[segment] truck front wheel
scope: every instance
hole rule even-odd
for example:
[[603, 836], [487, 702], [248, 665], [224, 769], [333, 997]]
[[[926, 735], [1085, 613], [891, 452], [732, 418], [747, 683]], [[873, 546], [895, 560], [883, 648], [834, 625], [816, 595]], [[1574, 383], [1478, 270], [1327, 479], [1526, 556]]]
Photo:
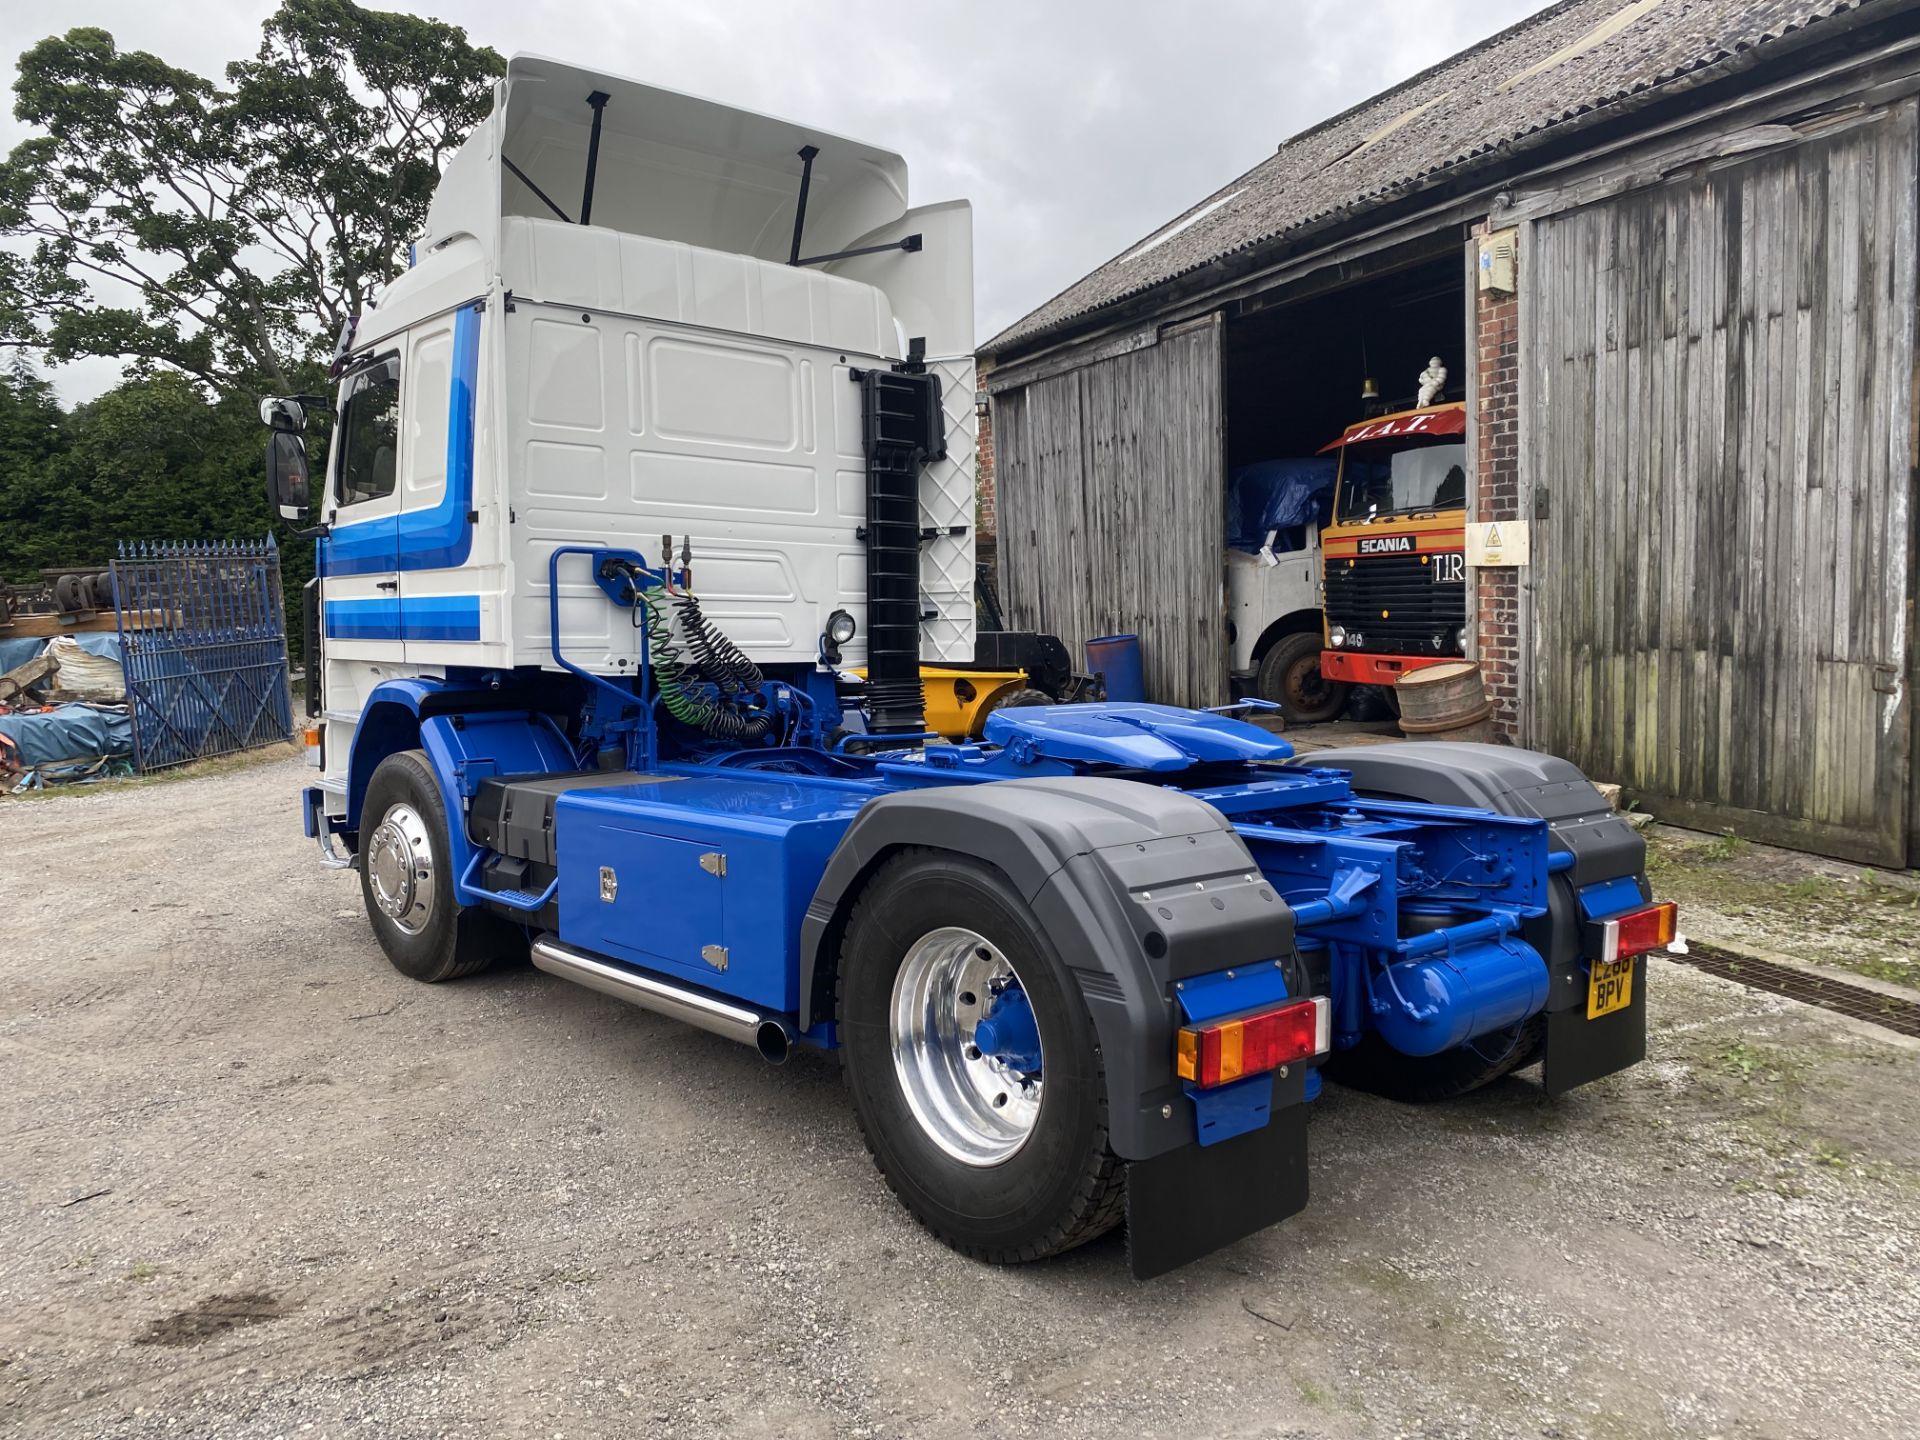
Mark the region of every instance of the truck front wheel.
[[1113, 1227], [1123, 1215], [1125, 1170], [1107, 1144], [1105, 1083], [1090, 1019], [1074, 984], [1018, 892], [995, 869], [970, 858], [932, 850], [911, 850], [890, 859], [865, 887], [848, 922], [839, 971], [837, 1015], [844, 1073], [868, 1147], [888, 1185], [935, 1237], [968, 1255], [998, 1264], [1034, 1260], [1072, 1248]]
[[454, 898], [446, 813], [438, 785], [421, 750], [391, 754], [379, 764], [369, 782], [363, 812], [358, 862], [364, 903], [373, 931], [389, 961], [403, 974], [424, 982], [437, 982], [477, 973], [508, 950], [507, 927], [495, 916], [459, 906]]
[[1303, 724], [1321, 723], [1338, 717], [1345, 705], [1350, 688], [1346, 683], [1326, 679], [1320, 671], [1321, 637], [1317, 632], [1303, 632], [1281, 636], [1263, 656], [1254, 685], [1260, 698], [1282, 705], [1284, 719]]

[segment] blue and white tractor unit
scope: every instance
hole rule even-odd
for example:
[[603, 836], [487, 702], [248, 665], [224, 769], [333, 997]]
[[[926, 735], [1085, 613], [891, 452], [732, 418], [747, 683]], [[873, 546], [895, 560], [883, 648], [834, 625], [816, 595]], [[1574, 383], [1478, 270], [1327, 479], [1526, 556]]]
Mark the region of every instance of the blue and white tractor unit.
[[[964, 201], [910, 208], [902, 158], [812, 128], [524, 55], [510, 63], [491, 115], [450, 160], [410, 267], [342, 338], [336, 396], [267, 399], [270, 485], [281, 517], [313, 524], [320, 572], [308, 599], [312, 784], [304, 824], [330, 863], [356, 868], [372, 928], [394, 966], [421, 982], [451, 981], [506, 957], [784, 1058], [793, 1044], [838, 1053], [859, 1122], [885, 1181], [935, 1236], [984, 1261], [1036, 1260], [1126, 1223], [1135, 1273], [1163, 1273], [1296, 1212], [1307, 1200], [1306, 1115], [1323, 1075], [1411, 1100], [1453, 1096], [1536, 1061], [1559, 1093], [1644, 1057], [1646, 953], [1671, 937], [1672, 907], [1650, 903], [1640, 841], [1574, 768], [1542, 754], [1480, 746], [1386, 745], [1294, 762], [1286, 741], [1229, 716], [1130, 702], [999, 711], [976, 744], [926, 734], [918, 666], [972, 658], [973, 422], [971, 215]], [[331, 409], [331, 441], [310, 488], [303, 429]]]

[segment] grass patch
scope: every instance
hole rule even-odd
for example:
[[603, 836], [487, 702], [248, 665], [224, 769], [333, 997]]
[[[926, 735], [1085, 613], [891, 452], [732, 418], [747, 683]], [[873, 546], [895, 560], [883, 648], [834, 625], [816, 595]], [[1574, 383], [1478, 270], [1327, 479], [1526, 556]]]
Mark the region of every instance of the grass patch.
[[1752, 847], [1751, 842], [1729, 831], [1722, 834], [1700, 848], [1700, 857], [1706, 864], [1724, 864], [1737, 859], [1749, 852]]
[[1920, 989], [1920, 888], [1909, 877], [1855, 869], [1722, 836], [1706, 840], [1670, 831], [1656, 831], [1649, 839], [1648, 872], [1657, 896], [1679, 903], [1681, 931], [1700, 941], [1751, 945], [1831, 968]]
[[1734, 1041], [1710, 1058], [1721, 1072], [1745, 1082], [1769, 1085], [1794, 1085], [1799, 1083], [1805, 1067], [1801, 1058], [1779, 1047], [1757, 1044], [1743, 1039]]

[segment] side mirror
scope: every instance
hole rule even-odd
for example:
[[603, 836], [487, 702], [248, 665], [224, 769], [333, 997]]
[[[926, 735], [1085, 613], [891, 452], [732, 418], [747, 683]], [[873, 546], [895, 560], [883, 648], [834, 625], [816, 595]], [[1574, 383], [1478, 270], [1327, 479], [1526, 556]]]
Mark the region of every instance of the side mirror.
[[281, 520], [296, 523], [305, 522], [310, 505], [310, 471], [304, 444], [299, 435], [291, 430], [275, 429], [270, 438], [266, 457], [269, 500]]

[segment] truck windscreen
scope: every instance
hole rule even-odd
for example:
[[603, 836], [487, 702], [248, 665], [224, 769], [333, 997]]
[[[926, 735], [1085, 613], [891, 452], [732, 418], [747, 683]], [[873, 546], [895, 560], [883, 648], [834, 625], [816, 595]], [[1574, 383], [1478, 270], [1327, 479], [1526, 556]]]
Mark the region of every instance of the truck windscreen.
[[1347, 451], [1340, 489], [1340, 521], [1350, 523], [1364, 520], [1371, 514], [1379, 516], [1465, 508], [1465, 443], [1448, 443], [1400, 450], [1396, 453], [1368, 455], [1360, 448]]

